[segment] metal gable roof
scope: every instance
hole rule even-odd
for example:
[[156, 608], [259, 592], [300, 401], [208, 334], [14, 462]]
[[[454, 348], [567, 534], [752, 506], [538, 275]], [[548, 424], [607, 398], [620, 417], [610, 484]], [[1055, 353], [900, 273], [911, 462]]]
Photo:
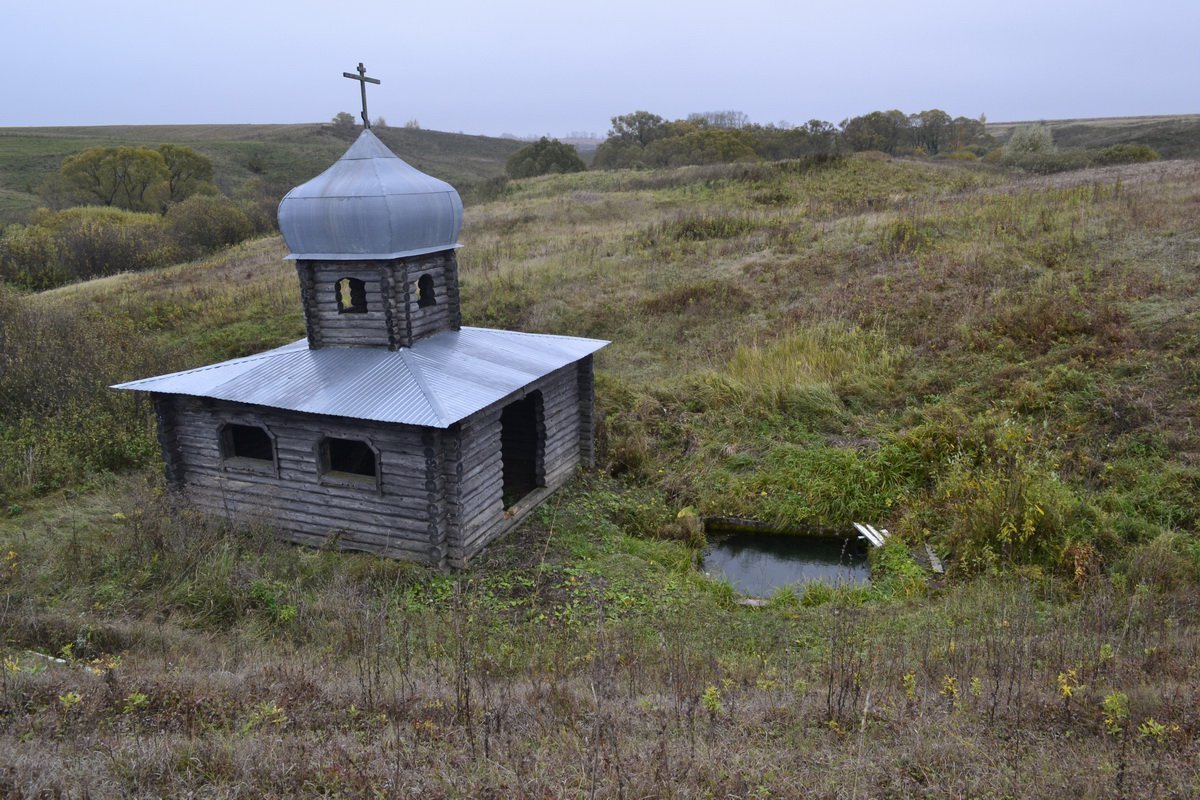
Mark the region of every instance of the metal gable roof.
[[112, 388], [206, 397], [308, 413], [445, 428], [542, 377], [601, 349], [609, 342], [593, 339], [464, 327], [458, 331], [445, 331], [396, 351], [370, 348], [326, 348], [310, 350], [305, 339], [264, 353], [194, 369], [118, 384]]

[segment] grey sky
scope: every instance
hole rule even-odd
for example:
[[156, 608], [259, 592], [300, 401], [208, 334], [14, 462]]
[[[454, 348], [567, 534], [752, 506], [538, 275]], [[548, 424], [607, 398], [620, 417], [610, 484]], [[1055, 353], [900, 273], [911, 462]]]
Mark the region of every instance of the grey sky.
[[565, 134], [573, 130], [604, 134], [611, 116], [643, 108], [671, 119], [706, 110], [741, 110], [756, 122], [839, 120], [876, 109], [915, 111], [937, 107], [952, 114], [1001, 120], [1195, 113], [1200, 72], [1200, 3], [1195, 0], [947, 2], [721, 0], [603, 0], [587, 5], [542, 0], [414, 2], [277, 0], [115, 0], [96, 2], [6, 0], [0, 23], [0, 126], [181, 123], [324, 122], [341, 109], [358, 115], [358, 85], [340, 76], [361, 61], [383, 84], [369, 89], [370, 113], [397, 125], [416, 118], [424, 128], [472, 133]]

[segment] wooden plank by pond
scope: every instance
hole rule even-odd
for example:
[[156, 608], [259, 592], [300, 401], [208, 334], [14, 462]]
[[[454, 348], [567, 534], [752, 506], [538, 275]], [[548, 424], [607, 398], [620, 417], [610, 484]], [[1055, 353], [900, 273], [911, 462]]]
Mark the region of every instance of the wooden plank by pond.
[[871, 544], [876, 547], [882, 547], [884, 543], [891, 534], [885, 529], [879, 530], [868, 524], [864, 524], [855, 522], [853, 526], [858, 532], [861, 538], [865, 539]]
[[926, 553], [929, 559], [931, 569], [936, 573], [943, 574], [944, 570], [943, 564], [930, 545], [926, 542], [925, 547]]

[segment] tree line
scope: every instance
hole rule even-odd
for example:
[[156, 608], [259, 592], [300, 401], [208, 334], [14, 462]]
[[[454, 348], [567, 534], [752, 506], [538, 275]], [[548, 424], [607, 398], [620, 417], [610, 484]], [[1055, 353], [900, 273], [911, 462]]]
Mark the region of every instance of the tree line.
[[953, 151], [972, 152], [976, 157], [995, 145], [981, 119], [954, 117], [936, 108], [910, 115], [896, 110], [878, 111], [843, 121], [840, 125], [815, 119], [798, 126], [751, 123], [744, 113], [731, 111], [691, 114], [685, 119], [670, 121], [644, 110], [614, 117], [608, 137], [598, 148], [594, 164], [598, 168], [660, 167], [762, 159], [771, 160], [869, 150], [877, 150], [893, 155], [905, 154], [934, 156]]
[[[655, 168], [747, 161], [826, 157], [852, 152], [877, 151], [893, 156], [944, 157], [968, 161], [982, 158], [1031, 172], [1048, 173], [1084, 167], [1157, 159], [1157, 153], [1146, 145], [1125, 143], [1100, 150], [1056, 150], [1049, 129], [1038, 124], [1017, 130], [1003, 146], [986, 130], [986, 118], [955, 117], [937, 108], [908, 114], [898, 110], [875, 111], [837, 123], [814, 119], [801, 125], [752, 123], [744, 112], [716, 111], [689, 114], [685, 119], [671, 120], [643, 110], [613, 117], [607, 137], [597, 149], [592, 166], [597, 169]], [[584, 170], [584, 165], [572, 146], [545, 137], [512, 155], [506, 173], [513, 178]]]

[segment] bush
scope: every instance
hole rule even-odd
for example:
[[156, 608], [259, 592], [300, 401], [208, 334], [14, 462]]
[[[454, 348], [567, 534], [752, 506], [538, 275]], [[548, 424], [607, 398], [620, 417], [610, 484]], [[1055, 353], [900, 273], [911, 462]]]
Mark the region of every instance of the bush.
[[1028, 153], [1013, 156], [1006, 153], [1001, 162], [1035, 174], [1044, 175], [1086, 168], [1092, 164], [1091, 154], [1084, 150], [1069, 150], [1061, 152], [1052, 151]]
[[105, 308], [82, 314], [40, 308], [28, 299], [0, 287], [0, 495], [9, 497], [29, 491], [36, 492], [82, 480], [92, 472], [121, 469], [151, 461], [156, 450], [152, 428], [146, 424], [145, 398], [130, 393], [112, 391], [106, 387], [133, 374], [151, 374], [162, 366], [153, 355], [148, 341], [135, 335], [127, 323], [107, 314]]
[[195, 195], [171, 207], [166, 216], [166, 221], [172, 236], [181, 248], [189, 255], [197, 255], [241, 242], [253, 234], [254, 226], [246, 213], [230, 199], [217, 195]]
[[1005, 156], [1012, 159], [1018, 159], [1032, 155], [1041, 155], [1052, 153], [1056, 150], [1051, 132], [1046, 126], [1039, 124], [1034, 124], [1015, 129], [1004, 147]]
[[127, 211], [104, 207], [77, 207], [58, 212], [41, 214], [36, 220], [37, 224], [52, 231], [59, 243], [58, 256], [62, 272], [72, 280], [86, 279], [128, 271], [137, 271], [173, 263], [178, 253], [170, 240], [163, 218], [157, 214]]
[[1152, 162], [1159, 159], [1158, 152], [1146, 144], [1122, 143], [1105, 148], [1094, 155], [1092, 160], [1095, 165], [1109, 165]]
[[1010, 419], [995, 423], [980, 423], [958, 447], [958, 451], [950, 457], [946, 471], [929, 496], [923, 520], [915, 526], [920, 510], [908, 518], [907, 527], [921, 526], [940, 538], [965, 572], [988, 572], [1003, 566], [1029, 564], [1059, 568], [1073, 546], [1102, 541], [1107, 543], [1110, 531], [1105, 518], [1060, 480], [1052, 464], [1028, 429]]
[[586, 171], [586, 166], [573, 146], [554, 139], [543, 137], [538, 141], [519, 150], [510, 157], [506, 165], [506, 173], [513, 178], [524, 178], [550, 174], [572, 173]]
[[51, 230], [40, 226], [14, 224], [5, 229], [0, 239], [0, 279], [25, 289], [38, 291], [58, 285], [70, 279], [64, 270], [60, 261], [60, 247], [58, 239]]

